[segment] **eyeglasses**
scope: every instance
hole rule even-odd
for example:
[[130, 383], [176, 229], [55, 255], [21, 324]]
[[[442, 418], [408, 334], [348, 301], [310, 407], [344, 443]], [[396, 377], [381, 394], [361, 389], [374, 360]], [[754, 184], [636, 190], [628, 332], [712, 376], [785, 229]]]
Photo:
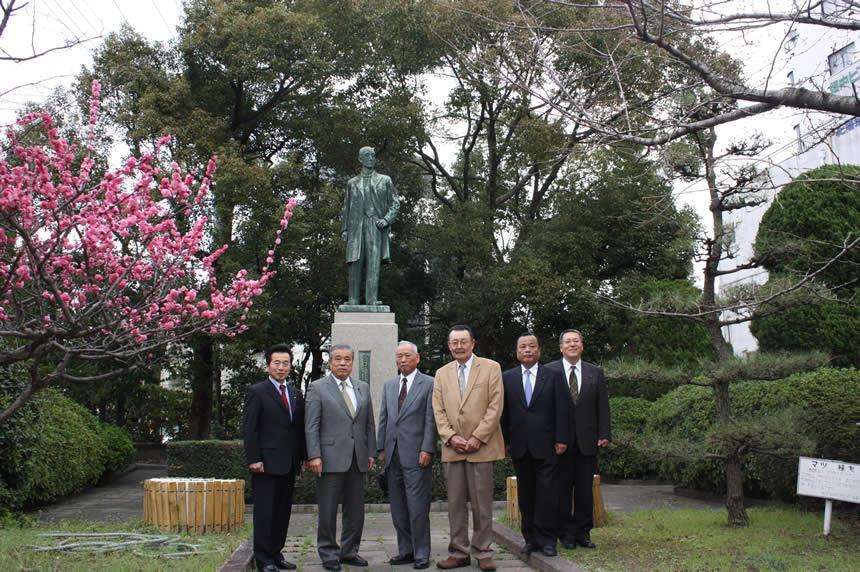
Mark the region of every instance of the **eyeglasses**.
[[288, 367], [291, 365], [291, 361], [272, 361], [271, 364], [272, 365], [276, 367]]
[[449, 347], [466, 347], [472, 343], [472, 341], [470, 340], [452, 340], [448, 342]]

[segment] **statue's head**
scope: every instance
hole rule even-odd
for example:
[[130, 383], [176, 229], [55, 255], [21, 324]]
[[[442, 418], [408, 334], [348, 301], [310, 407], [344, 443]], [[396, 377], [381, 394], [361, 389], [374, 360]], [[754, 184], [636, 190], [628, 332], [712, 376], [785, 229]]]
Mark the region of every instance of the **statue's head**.
[[375, 151], [372, 147], [366, 146], [359, 149], [359, 160], [364, 167], [369, 168], [373, 168], [375, 165]]

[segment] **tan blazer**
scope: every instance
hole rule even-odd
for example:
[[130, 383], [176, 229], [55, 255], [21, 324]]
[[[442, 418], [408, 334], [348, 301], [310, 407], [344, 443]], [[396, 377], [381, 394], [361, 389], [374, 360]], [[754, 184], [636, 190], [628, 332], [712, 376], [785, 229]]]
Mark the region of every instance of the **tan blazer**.
[[[439, 435], [443, 444], [442, 453], [442, 462], [451, 462], [465, 460], [469, 462], [488, 462], [504, 458], [504, 443], [500, 422], [504, 399], [504, 392], [500, 365], [492, 360], [475, 356], [467, 382], [466, 394], [461, 402], [457, 377], [457, 361], [452, 361], [436, 371], [432, 401], [434, 414]], [[485, 444], [478, 451], [470, 454], [458, 454], [452, 447], [445, 445], [455, 434], [467, 439], [474, 436]]]

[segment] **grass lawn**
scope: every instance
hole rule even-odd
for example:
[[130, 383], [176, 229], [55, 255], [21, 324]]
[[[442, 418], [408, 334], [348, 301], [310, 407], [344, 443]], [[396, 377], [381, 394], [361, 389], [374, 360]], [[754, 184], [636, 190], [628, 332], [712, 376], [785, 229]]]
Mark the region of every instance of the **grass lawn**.
[[194, 536], [182, 535], [182, 541], [194, 544], [205, 545], [200, 549], [214, 552], [167, 560], [153, 556], [136, 555], [129, 551], [101, 554], [75, 553], [36, 553], [29, 549], [29, 545], [47, 546], [57, 544], [55, 539], [39, 536], [46, 532], [135, 532], [153, 534], [163, 534], [152, 528], [142, 528], [140, 523], [99, 523], [80, 521], [70, 521], [59, 524], [12, 527], [0, 529], [0, 571], [36, 570], [43, 571], [144, 571], [203, 571], [214, 570], [250, 535], [251, 527], [249, 523], [238, 533]]
[[823, 512], [811, 513], [784, 506], [770, 506], [748, 509], [752, 524], [746, 529], [732, 529], [726, 526], [726, 510], [666, 510], [611, 514], [607, 526], [592, 530], [592, 539], [599, 547], [595, 550], [560, 550], [560, 555], [591, 571], [723, 571], [860, 571], [860, 523], [839, 521], [835, 515], [830, 538], [823, 537]]

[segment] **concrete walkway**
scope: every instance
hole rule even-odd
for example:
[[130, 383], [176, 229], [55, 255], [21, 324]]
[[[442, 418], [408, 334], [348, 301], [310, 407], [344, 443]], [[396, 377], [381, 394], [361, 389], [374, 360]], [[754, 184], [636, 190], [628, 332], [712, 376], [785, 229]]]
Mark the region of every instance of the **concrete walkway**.
[[[79, 495], [36, 511], [35, 516], [43, 523], [72, 519], [125, 522], [140, 520], [143, 492], [142, 483], [145, 479], [166, 476], [166, 467], [139, 467], [139, 468], [104, 486], [93, 488]], [[607, 511], [630, 511], [660, 508], [708, 508], [721, 506], [721, 502], [695, 499], [674, 495], [672, 485], [604, 484], [602, 488]], [[395, 570], [386, 561], [397, 553], [395, 535], [389, 514], [385, 512], [368, 512], [366, 516], [361, 553], [370, 563], [369, 572], [376, 570]], [[287, 559], [301, 564], [303, 570], [309, 572], [323, 571], [315, 547], [316, 514], [296, 511], [291, 519], [289, 538], [284, 551]], [[447, 512], [431, 512], [432, 560], [436, 561], [446, 558], [449, 538]], [[496, 558], [499, 569], [508, 572], [531, 570], [516, 556], [497, 546]], [[250, 505], [246, 520], [250, 522]], [[401, 571], [412, 570], [407, 565]], [[505, 509], [497, 508], [497, 514]]]

